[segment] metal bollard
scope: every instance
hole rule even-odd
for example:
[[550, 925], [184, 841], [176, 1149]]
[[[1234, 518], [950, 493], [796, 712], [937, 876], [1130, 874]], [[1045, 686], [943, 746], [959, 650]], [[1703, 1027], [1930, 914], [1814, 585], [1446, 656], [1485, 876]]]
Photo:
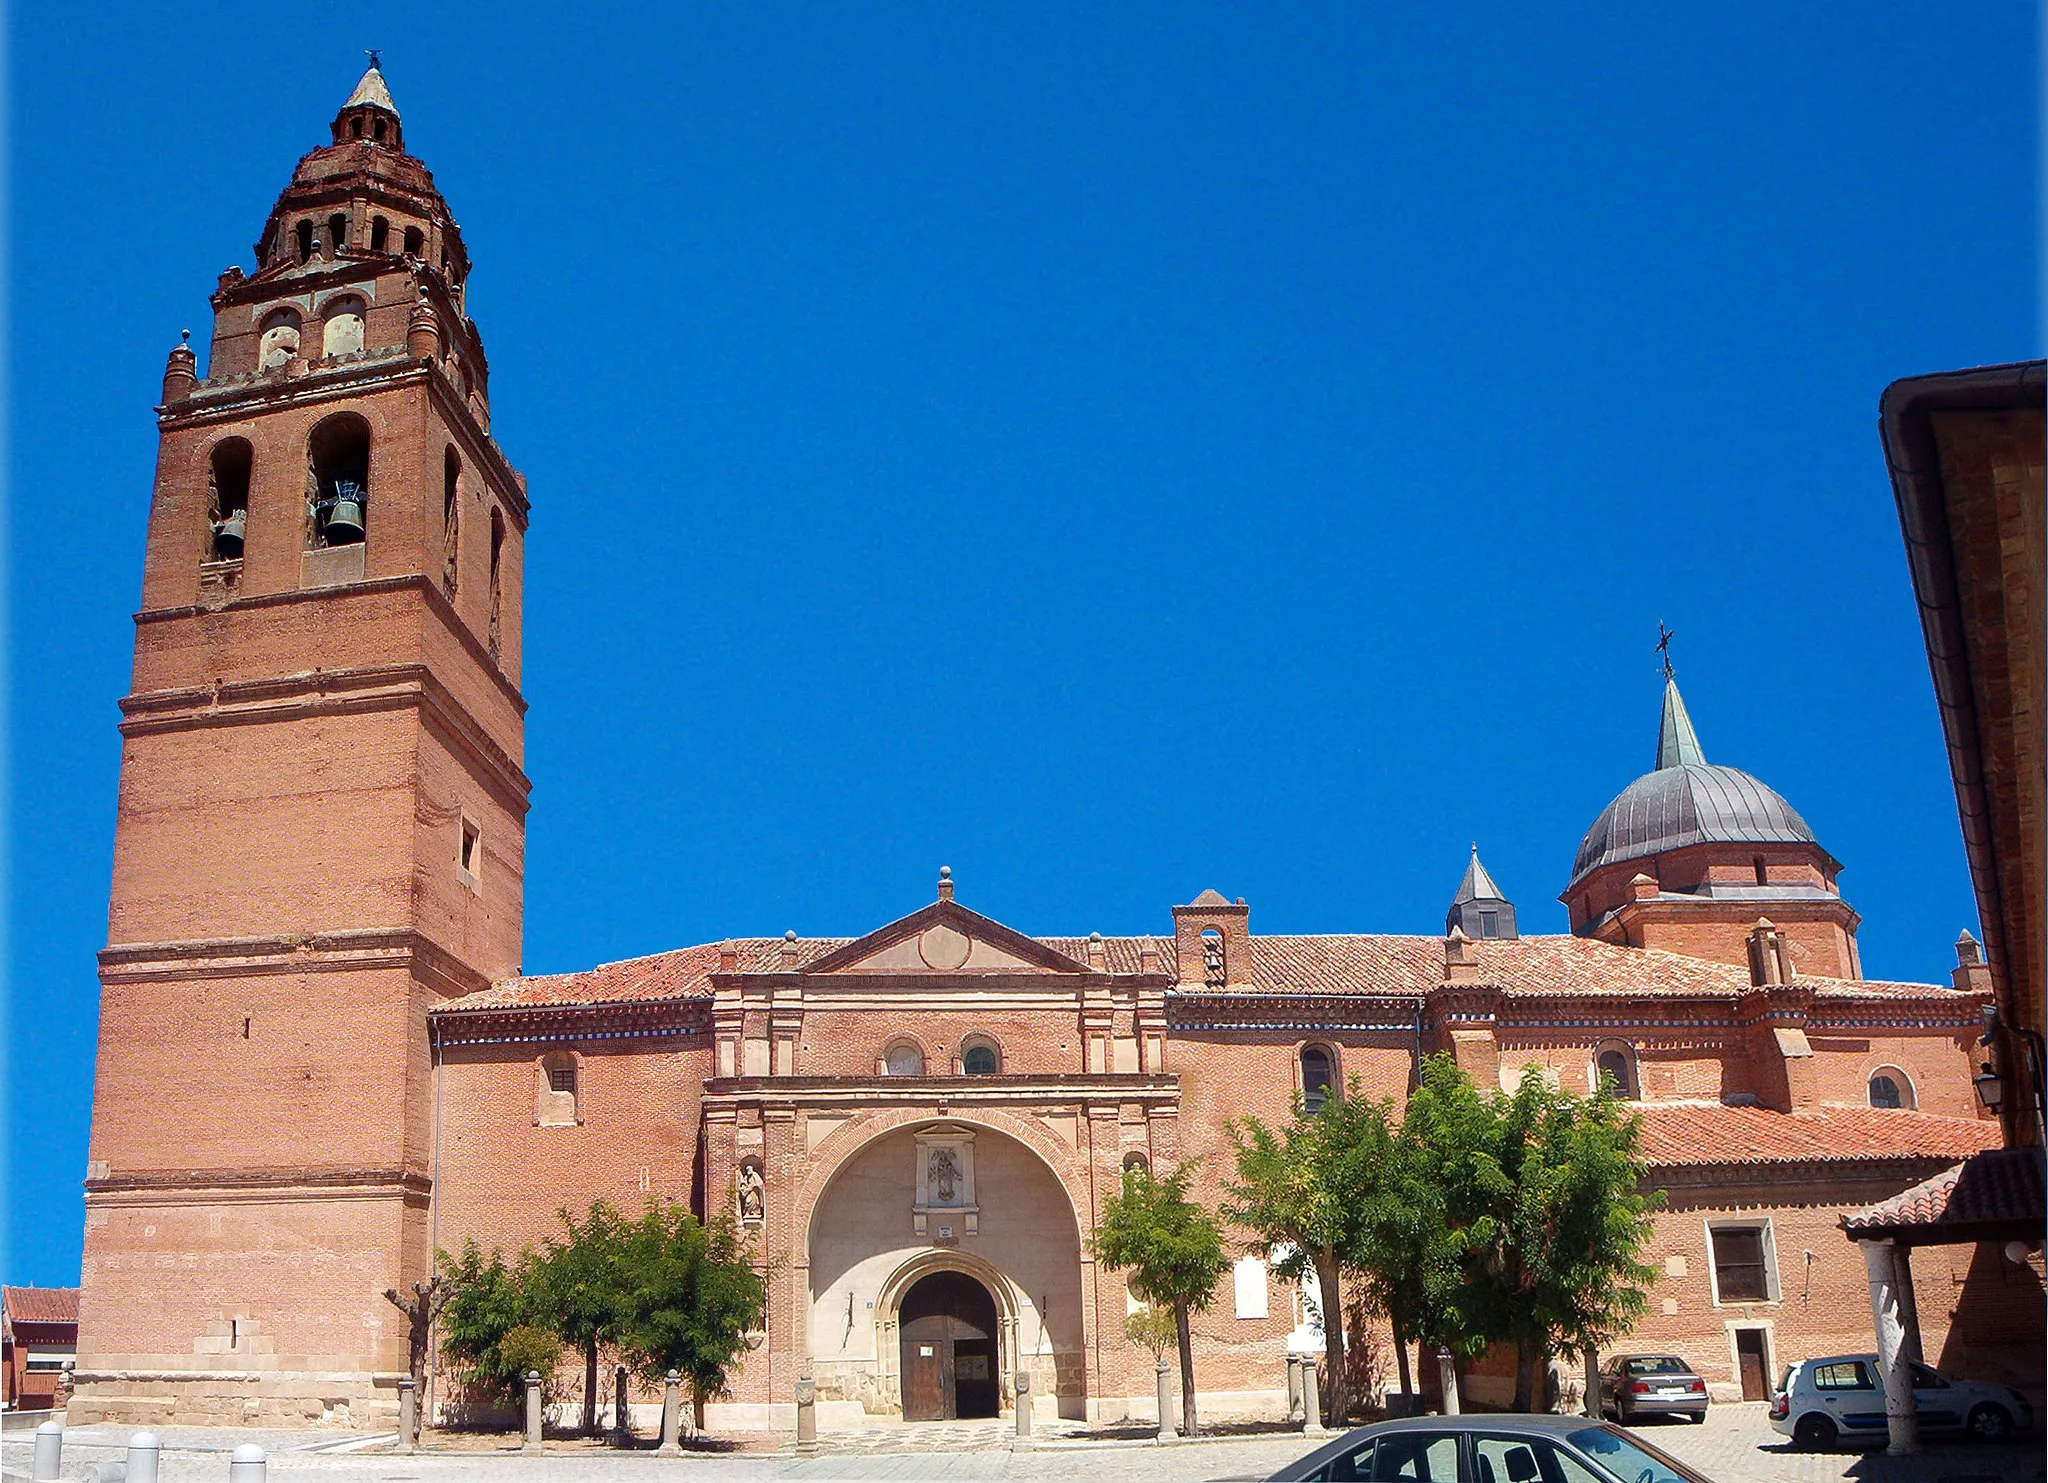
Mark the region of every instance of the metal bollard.
[[417, 1383], [408, 1375], [398, 1382], [398, 1435], [396, 1451], [401, 1454], [411, 1454], [415, 1449], [417, 1437]]
[[660, 1441], [657, 1451], [661, 1455], [678, 1455], [680, 1451], [679, 1435], [680, 1427], [680, 1398], [679, 1394], [680, 1376], [676, 1370], [669, 1370], [665, 1376]]
[[521, 1451], [527, 1453], [538, 1453], [543, 1450], [542, 1425], [541, 1378], [538, 1372], [529, 1370], [524, 1379], [525, 1390], [524, 1407], [525, 1434]]
[[818, 1449], [815, 1408], [815, 1382], [810, 1375], [800, 1375], [796, 1382], [797, 1426], [795, 1453], [800, 1456], [816, 1455]]
[[1322, 1419], [1318, 1369], [1313, 1359], [1305, 1356], [1302, 1361], [1301, 1370], [1304, 1406], [1303, 1431], [1305, 1435], [1320, 1435], [1326, 1431]]
[[1286, 1355], [1287, 1419], [1290, 1424], [1298, 1423], [1302, 1417], [1301, 1361], [1299, 1356], [1291, 1352]]
[[628, 1401], [629, 1378], [627, 1369], [623, 1364], [615, 1369], [615, 1411], [614, 1428], [618, 1445], [623, 1446], [630, 1440], [630, 1427]]
[[156, 1434], [147, 1430], [134, 1433], [128, 1446], [125, 1477], [128, 1483], [157, 1483], [160, 1457], [160, 1443]]
[[55, 1480], [61, 1477], [63, 1435], [63, 1424], [51, 1419], [38, 1426], [35, 1437], [32, 1479], [37, 1480]]
[[231, 1455], [228, 1474], [229, 1483], [266, 1483], [267, 1473], [267, 1461], [263, 1448], [253, 1443], [246, 1443], [236, 1447]]
[[1162, 1444], [1170, 1440], [1174, 1431], [1174, 1409], [1169, 1384], [1169, 1365], [1161, 1359], [1156, 1365], [1156, 1389], [1159, 1421], [1156, 1440]]
[[1013, 1450], [1029, 1450], [1031, 1446], [1032, 1424], [1032, 1403], [1030, 1375], [1025, 1370], [1019, 1370], [1015, 1376], [1015, 1426]]
[[1443, 1345], [1437, 1352], [1443, 1395], [1443, 1415], [1460, 1415], [1460, 1400], [1453, 1356], [1449, 1348]]

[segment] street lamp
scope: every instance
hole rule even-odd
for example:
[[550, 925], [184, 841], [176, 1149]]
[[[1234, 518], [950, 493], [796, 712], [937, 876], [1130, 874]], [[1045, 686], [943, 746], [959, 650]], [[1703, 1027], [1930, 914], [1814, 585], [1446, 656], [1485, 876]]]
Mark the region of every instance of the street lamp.
[[1973, 1080], [1978, 1098], [1985, 1109], [1994, 1115], [1999, 1113], [2003, 1099], [2003, 1078], [1989, 1062], [1985, 1062]]

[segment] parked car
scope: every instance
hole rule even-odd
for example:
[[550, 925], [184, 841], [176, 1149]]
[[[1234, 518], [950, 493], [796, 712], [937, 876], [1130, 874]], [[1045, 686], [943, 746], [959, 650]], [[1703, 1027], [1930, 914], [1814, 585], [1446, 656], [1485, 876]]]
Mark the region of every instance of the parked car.
[[1679, 1416], [1704, 1423], [1709, 1401], [1705, 1382], [1683, 1359], [1672, 1355], [1624, 1355], [1613, 1357], [1600, 1374], [1600, 1412], [1624, 1424], [1633, 1424], [1648, 1416]]
[[[1878, 1356], [1862, 1354], [1806, 1360], [1788, 1366], [1770, 1406], [1771, 1425], [1808, 1449], [1833, 1447], [1843, 1440], [1883, 1442], [1889, 1432]], [[2006, 1386], [1951, 1378], [1917, 1362], [1910, 1365], [1918, 1427], [1927, 1434], [1965, 1434], [1977, 1440], [1996, 1441], [2033, 1426], [2032, 1408], [2024, 1396]]]
[[1403, 1483], [1585, 1483], [1589, 1479], [1615, 1483], [1712, 1483], [1708, 1478], [1619, 1427], [1579, 1417], [1553, 1415], [1475, 1414], [1402, 1418], [1359, 1428], [1334, 1439], [1272, 1475], [1273, 1483], [1366, 1483], [1370, 1480], [1399, 1480]]

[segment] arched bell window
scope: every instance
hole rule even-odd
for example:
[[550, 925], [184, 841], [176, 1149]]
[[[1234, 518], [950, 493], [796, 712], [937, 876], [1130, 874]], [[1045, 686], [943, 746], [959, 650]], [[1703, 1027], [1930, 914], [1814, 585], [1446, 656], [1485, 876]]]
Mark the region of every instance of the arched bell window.
[[296, 242], [299, 260], [303, 262], [312, 259], [314, 252], [314, 224], [309, 220], [302, 220], [296, 224]]
[[1302, 1100], [1304, 1111], [1312, 1115], [1319, 1111], [1333, 1094], [1336, 1074], [1335, 1059], [1329, 1047], [1314, 1044], [1303, 1046], [1299, 1053]]
[[366, 541], [369, 497], [370, 428], [365, 419], [355, 413], [337, 413], [316, 426], [309, 439], [308, 544], [314, 548], [355, 544]]
[[[389, 220], [380, 214], [372, 217], [369, 244], [370, 252], [377, 254], [384, 254], [388, 251], [389, 241]], [[360, 131], [360, 119], [355, 124]]]
[[360, 353], [365, 346], [365, 311], [363, 301], [353, 296], [329, 301], [323, 312], [323, 355], [329, 357]]
[[500, 658], [502, 622], [502, 557], [506, 526], [500, 512], [494, 508], [491, 513], [490, 533], [487, 649], [493, 660]]
[[330, 256], [338, 257], [341, 251], [347, 246], [348, 240], [349, 218], [345, 213], [335, 213], [329, 219], [328, 228], [330, 247]]
[[1868, 1084], [1868, 1098], [1870, 1107], [1890, 1109], [1914, 1109], [1917, 1104], [1913, 1085], [1906, 1073], [1894, 1066], [1882, 1066], [1871, 1074]]
[[921, 1048], [913, 1042], [901, 1039], [886, 1047], [881, 1058], [885, 1076], [915, 1077], [924, 1075], [924, 1057]]
[[417, 258], [423, 256], [425, 240], [423, 231], [418, 226], [409, 226], [404, 230], [403, 241], [405, 254]]
[[1622, 1041], [1608, 1041], [1603, 1043], [1595, 1050], [1593, 1079], [1596, 1090], [1604, 1082], [1612, 1082], [1617, 1095], [1625, 1099], [1637, 1099], [1640, 1095], [1634, 1048]]
[[994, 1041], [982, 1036], [973, 1036], [963, 1043], [961, 1054], [961, 1067], [963, 1074], [970, 1076], [992, 1076], [998, 1074], [1000, 1069], [1000, 1052]]
[[262, 320], [259, 333], [258, 362], [259, 369], [267, 371], [281, 367], [299, 353], [301, 338], [301, 318], [294, 309], [279, 308], [271, 311]]
[[209, 460], [209, 501], [206, 561], [237, 561], [243, 557], [254, 451], [248, 441], [237, 436], [223, 439], [213, 448]]
[[460, 510], [459, 487], [461, 464], [456, 451], [451, 444], [444, 451], [444, 518], [443, 541], [444, 549], [442, 583], [443, 593], [451, 600], [457, 596], [459, 584]]

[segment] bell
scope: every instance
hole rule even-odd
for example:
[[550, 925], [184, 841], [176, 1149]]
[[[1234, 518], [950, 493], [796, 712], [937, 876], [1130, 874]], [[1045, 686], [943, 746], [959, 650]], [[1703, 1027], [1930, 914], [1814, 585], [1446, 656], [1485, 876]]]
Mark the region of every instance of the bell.
[[217, 559], [226, 560], [240, 559], [243, 555], [246, 514], [241, 510], [232, 510], [222, 519], [216, 522], [213, 529], [214, 552]]
[[331, 508], [324, 530], [327, 543], [332, 546], [360, 543], [364, 538], [363, 509], [360, 497], [344, 495], [337, 498]]

